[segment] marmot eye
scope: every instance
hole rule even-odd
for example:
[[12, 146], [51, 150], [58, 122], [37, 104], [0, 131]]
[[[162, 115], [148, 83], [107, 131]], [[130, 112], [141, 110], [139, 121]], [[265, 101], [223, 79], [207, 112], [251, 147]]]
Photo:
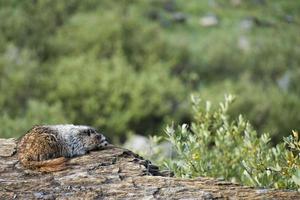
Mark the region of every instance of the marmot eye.
[[91, 134], [91, 130], [89, 129], [85, 130], [82, 132], [88, 136], [92, 135]]

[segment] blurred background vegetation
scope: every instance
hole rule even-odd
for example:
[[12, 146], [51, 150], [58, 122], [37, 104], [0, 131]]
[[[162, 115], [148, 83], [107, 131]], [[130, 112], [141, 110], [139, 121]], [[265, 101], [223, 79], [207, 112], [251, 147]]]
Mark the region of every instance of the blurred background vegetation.
[[85, 0], [29, 0], [0, 0], [0, 125], [0, 137], [15, 137], [21, 135], [35, 124], [73, 123], [78, 124], [87, 124], [99, 128], [113, 141], [124, 141], [127, 135], [131, 133], [145, 135], [161, 133], [165, 126], [173, 121], [178, 124], [191, 122], [190, 94], [195, 92], [200, 94], [201, 98], [219, 102], [225, 93], [234, 93], [238, 98], [229, 111], [235, 117], [242, 113], [260, 133], [269, 132], [275, 144], [294, 129], [299, 129], [300, 121], [300, 44], [300, 2], [292, 0], [159, 0]]

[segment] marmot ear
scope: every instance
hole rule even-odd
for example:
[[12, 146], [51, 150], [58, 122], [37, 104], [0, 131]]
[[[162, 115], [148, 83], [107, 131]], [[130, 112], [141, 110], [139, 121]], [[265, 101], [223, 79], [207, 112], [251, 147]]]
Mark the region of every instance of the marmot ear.
[[92, 132], [91, 129], [86, 129], [88, 130], [85, 130], [86, 135], [89, 136], [90, 136]]
[[91, 133], [90, 129], [84, 129], [86, 130], [81, 130], [79, 133], [80, 135], [85, 136], [90, 136], [91, 134]]

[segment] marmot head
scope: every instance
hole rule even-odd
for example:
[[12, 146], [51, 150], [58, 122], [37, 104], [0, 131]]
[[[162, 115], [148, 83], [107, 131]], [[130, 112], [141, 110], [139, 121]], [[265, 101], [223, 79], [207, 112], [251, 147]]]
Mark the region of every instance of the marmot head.
[[106, 139], [102, 134], [98, 133], [96, 129], [87, 126], [86, 128], [80, 129], [79, 133], [78, 134], [80, 137], [82, 141], [82, 143], [86, 149], [87, 150], [91, 150], [107, 146], [108, 144], [107, 140]]
[[73, 150], [84, 149], [82, 150], [88, 151], [100, 148], [108, 145], [108, 143], [105, 137], [94, 129], [93, 127], [82, 125], [64, 124], [61, 124], [57, 125], [48, 125], [44, 126], [58, 133], [65, 140], [66, 140], [67, 144], [71, 145]]

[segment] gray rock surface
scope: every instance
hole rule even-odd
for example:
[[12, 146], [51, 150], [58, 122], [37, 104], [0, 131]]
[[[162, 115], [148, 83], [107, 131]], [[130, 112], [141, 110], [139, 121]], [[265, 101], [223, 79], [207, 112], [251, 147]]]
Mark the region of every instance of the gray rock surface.
[[103, 150], [99, 151], [94, 151], [87, 155], [70, 159], [66, 170], [52, 173], [43, 173], [24, 169], [19, 164], [16, 155], [16, 144], [14, 139], [0, 139], [0, 199], [109, 199], [169, 199], [300, 199], [300, 193], [293, 191], [271, 190], [261, 190], [243, 186], [210, 178], [184, 179], [170, 177], [161, 171], [149, 161], [126, 149], [110, 146]]
[[219, 24], [219, 19], [214, 14], [210, 14], [205, 16], [204, 16], [200, 18], [199, 22], [201, 26], [206, 27], [210, 27], [215, 26]]

